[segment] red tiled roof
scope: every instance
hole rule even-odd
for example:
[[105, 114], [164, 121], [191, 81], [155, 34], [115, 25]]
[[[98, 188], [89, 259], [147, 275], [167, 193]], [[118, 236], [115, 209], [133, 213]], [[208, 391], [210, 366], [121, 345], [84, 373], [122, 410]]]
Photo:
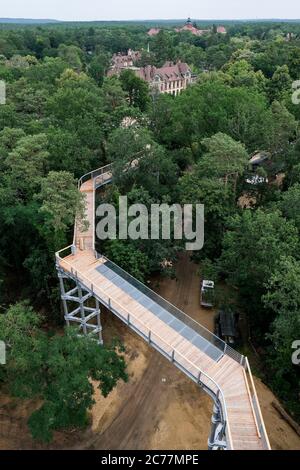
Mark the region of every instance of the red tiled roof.
[[[190, 22], [187, 22], [183, 27], [175, 29], [176, 32], [188, 31], [197, 36], [201, 36], [204, 34], [209, 33], [212, 31], [210, 29], [206, 30], [203, 30], [199, 29], [191, 24]], [[217, 32], [220, 33], [225, 33], [227, 32], [225, 27], [224, 26], [221, 26], [217, 27]]]
[[148, 32], [147, 34], [150, 36], [154, 36], [158, 34], [161, 30], [158, 28], [151, 28]]
[[179, 32], [184, 31], [188, 31], [195, 35], [200, 36], [211, 31], [207, 30], [201, 30], [193, 26], [192, 24], [188, 23], [181, 28], [177, 28], [176, 31]]
[[141, 58], [141, 52], [139, 51], [134, 51], [130, 49], [129, 49], [127, 54], [123, 54], [119, 53], [118, 54], [114, 54], [112, 58], [112, 63], [116, 66], [120, 67], [124, 66], [125, 63], [127, 67], [129, 63], [133, 63], [137, 61]]
[[171, 62], [166, 62], [163, 67], [159, 68], [154, 67], [149, 65], [145, 67], [140, 69], [136, 72], [139, 77], [147, 81], [152, 81], [155, 76], [159, 76], [163, 81], [169, 81], [183, 78], [186, 73], [190, 71], [189, 66], [185, 63], [177, 62], [175, 65]]

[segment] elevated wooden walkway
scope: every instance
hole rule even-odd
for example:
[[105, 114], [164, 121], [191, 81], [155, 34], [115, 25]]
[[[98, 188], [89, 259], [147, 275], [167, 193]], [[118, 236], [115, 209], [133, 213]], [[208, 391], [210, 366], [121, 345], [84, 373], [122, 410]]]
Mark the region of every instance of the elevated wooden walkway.
[[215, 417], [215, 430], [213, 438], [214, 447], [238, 450], [257, 450], [270, 449], [269, 443], [247, 358], [236, 352], [220, 339], [142, 284], [102, 255], [95, 252], [95, 228], [94, 224], [95, 208], [95, 189], [111, 181], [112, 175], [110, 166], [83, 177], [79, 185], [80, 189], [86, 196], [86, 216], [89, 222], [89, 229], [84, 232], [79, 223], [75, 223], [74, 240], [73, 245], [56, 254], [58, 269], [78, 282], [101, 303], [171, 361], [210, 395], [219, 407]]

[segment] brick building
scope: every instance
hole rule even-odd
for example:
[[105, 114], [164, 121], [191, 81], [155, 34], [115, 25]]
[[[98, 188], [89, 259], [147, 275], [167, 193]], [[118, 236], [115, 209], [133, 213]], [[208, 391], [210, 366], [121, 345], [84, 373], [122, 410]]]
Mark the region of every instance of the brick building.
[[156, 28], [152, 28], [146, 33], [150, 36], [156, 36], [161, 30], [162, 29]]
[[111, 63], [111, 67], [109, 72], [108, 75], [116, 75], [114, 74], [119, 73], [124, 69], [126, 69], [134, 67], [137, 62], [141, 59], [141, 52], [139, 51], [134, 51], [130, 49], [129, 49], [127, 53], [127, 54], [118, 53], [113, 55]]
[[192, 72], [189, 66], [185, 63], [179, 61], [175, 64], [171, 62], [166, 62], [163, 67], [159, 68], [149, 65], [140, 69], [135, 73], [140, 77], [149, 83], [151, 89], [160, 93], [167, 94], [177, 95], [189, 85], [195, 81], [195, 77]]
[[190, 84], [194, 82], [196, 77], [193, 74], [188, 64], [178, 61], [177, 63], [167, 62], [160, 68], [150, 65], [143, 67], [136, 67], [136, 62], [140, 57], [140, 53], [129, 50], [127, 55], [115, 54], [112, 60], [112, 65], [108, 72], [107, 76], [119, 75], [122, 71], [127, 69], [131, 70], [140, 78], [148, 82], [151, 90], [176, 96]]
[[[182, 32], [187, 31], [196, 36], [201, 36], [205, 34], [208, 34], [212, 32], [212, 29], [199, 29], [195, 26], [192, 23], [192, 21], [189, 17], [188, 19], [184, 26], [180, 28], [176, 28], [175, 31], [178, 32]], [[156, 28], [152, 28], [146, 33], [150, 36], [156, 36], [161, 30], [162, 29]], [[225, 27], [223, 26], [218, 26], [216, 32], [222, 34], [226, 34], [227, 32]]]

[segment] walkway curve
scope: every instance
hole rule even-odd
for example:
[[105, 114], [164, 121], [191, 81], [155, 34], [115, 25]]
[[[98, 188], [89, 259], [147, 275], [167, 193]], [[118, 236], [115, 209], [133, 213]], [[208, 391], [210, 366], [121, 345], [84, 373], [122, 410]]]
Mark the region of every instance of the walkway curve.
[[[212, 421], [212, 431], [209, 440], [209, 448], [240, 450], [269, 450], [270, 446], [259, 404], [248, 360], [208, 330], [127, 273], [104, 256], [95, 251], [95, 195], [96, 189], [112, 181], [112, 166], [108, 165], [83, 176], [79, 181], [79, 189], [85, 196], [85, 216], [89, 223], [88, 229], [82, 227], [79, 221], [75, 221], [74, 237], [72, 245], [56, 253], [56, 263], [59, 273], [76, 281], [79, 288], [87, 293], [86, 298], [92, 295], [99, 302], [117, 316], [202, 388], [212, 397], [215, 403]], [[90, 318], [95, 314], [89, 313]]]

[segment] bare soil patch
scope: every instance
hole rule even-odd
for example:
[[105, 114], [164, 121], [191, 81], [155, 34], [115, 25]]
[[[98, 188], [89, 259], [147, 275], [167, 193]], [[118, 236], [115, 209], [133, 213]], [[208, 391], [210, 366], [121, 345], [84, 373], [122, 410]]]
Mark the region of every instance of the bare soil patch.
[[[120, 337], [126, 346], [126, 357], [128, 365], [129, 383], [120, 382], [107, 398], [103, 398], [99, 392], [95, 393], [95, 404], [91, 412], [91, 425], [89, 429], [55, 433], [53, 444], [46, 446], [33, 442], [26, 424], [29, 414], [36, 405], [31, 402], [20, 402], [0, 395], [0, 449], [38, 449], [42, 448], [57, 449], [159, 449], [207, 449], [207, 441], [210, 429], [210, 421], [213, 401], [182, 373], [111, 314], [107, 312], [104, 315], [104, 340], [108, 341], [113, 337]], [[181, 256], [177, 266], [177, 280], [162, 279], [158, 292], [212, 331], [214, 311], [201, 308], [199, 300], [199, 286], [200, 280], [197, 274], [197, 266], [185, 255]], [[271, 403], [276, 399], [273, 394], [259, 379], [255, 379], [257, 390], [272, 448], [277, 449], [300, 449], [300, 438], [292, 428], [280, 416]]]

